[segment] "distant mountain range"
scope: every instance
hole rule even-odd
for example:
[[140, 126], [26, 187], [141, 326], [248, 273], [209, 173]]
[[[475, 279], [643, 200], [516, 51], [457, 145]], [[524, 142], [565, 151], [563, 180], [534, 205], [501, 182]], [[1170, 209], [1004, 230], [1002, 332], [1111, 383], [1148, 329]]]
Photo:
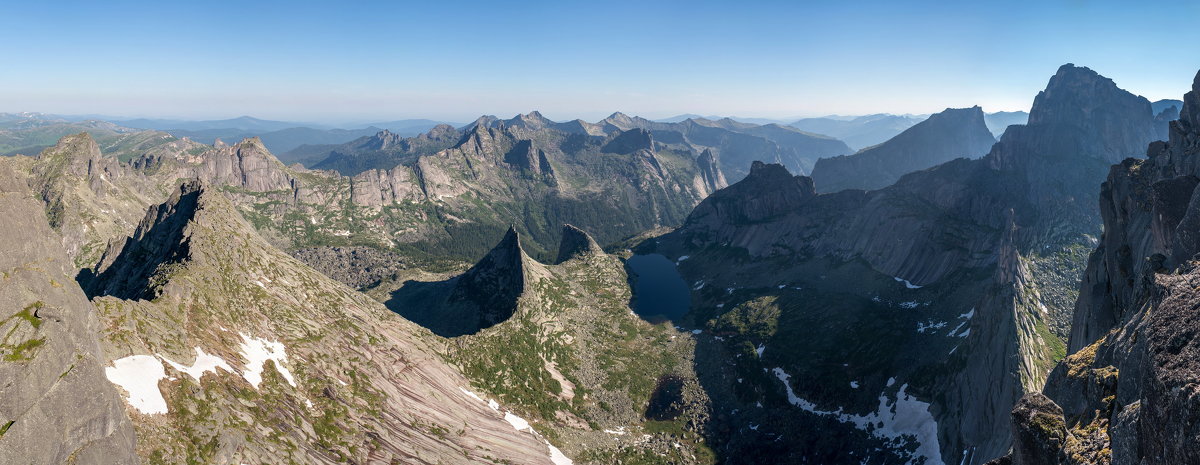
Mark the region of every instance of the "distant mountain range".
[[963, 109], [948, 109], [933, 115], [885, 142], [862, 150], [855, 154], [819, 159], [811, 174], [817, 191], [823, 193], [852, 189], [872, 190], [892, 185], [904, 174], [928, 168], [958, 158], [978, 158], [986, 154], [996, 141], [985, 124], [985, 116], [979, 106]]
[[222, 120], [191, 121], [185, 120], [149, 119], [117, 120], [112, 123], [125, 127], [140, 129], [152, 129], [165, 131], [177, 137], [187, 137], [205, 144], [213, 144], [218, 139], [230, 142], [252, 137], [259, 137], [267, 148], [278, 153], [288, 152], [303, 145], [339, 144], [386, 130], [405, 136], [413, 136], [427, 131], [444, 122], [425, 119], [412, 119], [370, 123], [363, 127], [349, 128], [333, 127], [318, 124], [265, 120], [247, 116]]
[[[650, 144], [656, 148], [699, 155], [708, 151], [715, 157], [722, 171], [734, 181], [743, 177], [752, 161], [757, 160], [780, 163], [797, 172], [808, 172], [818, 158], [851, 153], [850, 148], [837, 139], [776, 124], [760, 125], [735, 121], [728, 118], [717, 120], [695, 118], [676, 123], [664, 123], [626, 115], [618, 112], [596, 123], [583, 121], [555, 122], [534, 111], [505, 120], [487, 114], [460, 129], [443, 124], [420, 136], [407, 138], [390, 131], [383, 131], [342, 144], [301, 146], [281, 156], [285, 161], [302, 161], [316, 169], [332, 169], [349, 176], [373, 169], [386, 170], [401, 164], [411, 163], [418, 156], [433, 153], [459, 143], [463, 135], [477, 127], [518, 129], [527, 133], [536, 133], [537, 138], [556, 138], [572, 136], [571, 140], [581, 141], [640, 128], [651, 137]], [[579, 143], [565, 145], [567, 153]]]
[[925, 116], [876, 114], [856, 117], [849, 120], [832, 117], [806, 118], [788, 124], [805, 131], [821, 134], [840, 139], [852, 148], [860, 149], [881, 143], [924, 120]]

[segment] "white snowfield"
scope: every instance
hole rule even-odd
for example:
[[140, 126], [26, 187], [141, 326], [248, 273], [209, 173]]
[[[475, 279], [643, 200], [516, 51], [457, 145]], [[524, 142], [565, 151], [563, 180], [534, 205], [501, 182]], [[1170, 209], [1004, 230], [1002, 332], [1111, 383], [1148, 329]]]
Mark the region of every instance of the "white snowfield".
[[[783, 382], [790, 403], [804, 410], [818, 415], [831, 417], [843, 423], [853, 424], [858, 429], [866, 431], [898, 448], [908, 445], [909, 438], [915, 438], [917, 446], [914, 456], [909, 459], [908, 465], [919, 463], [917, 459], [924, 456], [926, 465], [945, 465], [941, 458], [937, 432], [937, 425], [928, 409], [930, 404], [920, 401], [906, 393], [907, 384], [901, 385], [893, 402], [886, 394], [880, 394], [877, 411], [864, 415], [843, 413], [841, 406], [836, 410], [821, 410], [813, 403], [797, 396], [789, 383], [790, 375], [780, 368], [773, 368], [774, 375]], [[894, 384], [894, 378], [890, 378], [888, 386]]]
[[[158, 386], [158, 381], [166, 377], [163, 362], [193, 378], [198, 382], [206, 372], [216, 373], [219, 368], [231, 373], [239, 373], [227, 362], [219, 356], [206, 353], [201, 347], [195, 347], [196, 361], [190, 366], [185, 366], [169, 359], [161, 354], [147, 355], [132, 355], [113, 361], [113, 367], [105, 367], [106, 377], [113, 383], [123, 388], [129, 394], [126, 398], [129, 404], [140, 412], [147, 414], [166, 414], [169, 410]], [[239, 333], [242, 337], [241, 352], [248, 362], [240, 374], [257, 389], [261, 383], [265, 360], [274, 360], [277, 371], [295, 388], [296, 384], [292, 374], [284, 364], [287, 360], [286, 348], [282, 343]]]
[[282, 375], [289, 384], [295, 388], [296, 384], [292, 374], [284, 364], [287, 360], [286, 348], [282, 343], [262, 338], [253, 337], [241, 332], [238, 334], [244, 339], [240, 346], [241, 354], [248, 361], [245, 369], [242, 374], [245, 379], [257, 389], [262, 381], [262, 374], [264, 370], [264, 363], [268, 360], [273, 360], [277, 371]]
[[178, 371], [185, 373], [197, 381], [199, 381], [202, 375], [206, 372], [211, 371], [215, 373], [217, 368], [221, 368], [230, 373], [235, 373], [235, 370], [223, 359], [217, 356], [205, 353], [198, 345], [195, 349], [197, 355], [196, 360], [190, 368], [177, 363], [159, 354], [158, 357], [169, 364]]
[[167, 405], [158, 387], [158, 381], [166, 377], [165, 371], [160, 360], [150, 355], [132, 355], [113, 361], [114, 366], [105, 368], [106, 377], [113, 383], [124, 389], [128, 394], [127, 401], [138, 411], [145, 414], [167, 414]]

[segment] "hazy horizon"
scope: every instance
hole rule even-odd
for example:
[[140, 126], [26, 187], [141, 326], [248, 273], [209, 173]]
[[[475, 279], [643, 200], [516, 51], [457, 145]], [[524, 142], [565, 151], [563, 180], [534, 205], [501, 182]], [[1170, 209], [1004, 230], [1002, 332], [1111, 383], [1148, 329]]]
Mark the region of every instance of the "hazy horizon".
[[796, 5], [789, 2], [760, 2], [730, 10], [705, 2], [640, 4], [616, 2], [604, 9], [554, 3], [515, 5], [470, 2], [412, 8], [385, 3], [332, 7], [306, 3], [170, 5], [138, 2], [10, 5], [0, 21], [0, 38], [19, 46], [7, 50], [9, 71], [0, 77], [0, 111], [194, 120], [225, 119], [241, 116], [331, 125], [420, 118], [466, 123], [485, 113], [505, 118], [537, 109], [552, 120], [598, 120], [615, 111], [657, 119], [689, 114], [778, 119], [831, 115], [922, 114], [978, 105], [989, 111], [1027, 111], [1035, 95], [1062, 63], [1090, 67], [1130, 91], [1152, 100], [1181, 98], [1191, 80], [1200, 52], [1162, 46], [1164, 22], [1200, 10], [1196, 4], [1170, 2], [1113, 8], [1111, 2], [1068, 1], [986, 5], [938, 5], [922, 2], [901, 6], [882, 2], [848, 5]]

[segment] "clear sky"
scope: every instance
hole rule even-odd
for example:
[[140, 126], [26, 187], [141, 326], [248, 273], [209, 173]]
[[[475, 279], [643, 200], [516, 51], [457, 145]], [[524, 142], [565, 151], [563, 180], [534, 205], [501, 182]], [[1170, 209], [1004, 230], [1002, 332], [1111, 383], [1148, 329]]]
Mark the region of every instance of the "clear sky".
[[598, 119], [616, 110], [655, 118], [687, 113], [765, 117], [813, 116], [827, 114], [924, 113], [978, 104], [988, 110], [1025, 110], [1059, 65], [1070, 62], [1092, 68], [1150, 100], [1181, 97], [1200, 66], [1200, 48], [1190, 27], [1200, 19], [1200, 2], [1190, 1], [861, 1], [622, 1], [248, 2], [150, 2], [118, 1], [2, 1], [0, 7], [0, 110], [157, 117], [222, 118], [247, 114], [264, 118], [323, 122], [424, 117], [465, 122], [481, 114], [511, 115], [536, 109], [553, 119]]

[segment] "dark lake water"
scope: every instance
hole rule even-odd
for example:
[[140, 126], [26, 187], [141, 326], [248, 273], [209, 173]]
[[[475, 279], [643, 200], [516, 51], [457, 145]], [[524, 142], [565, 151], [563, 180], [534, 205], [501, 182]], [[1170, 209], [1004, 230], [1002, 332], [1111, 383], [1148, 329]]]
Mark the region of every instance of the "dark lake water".
[[647, 255], [635, 255], [627, 260], [628, 266], [636, 276], [634, 282], [634, 311], [648, 321], [658, 321], [664, 319], [675, 321], [687, 313], [690, 306], [690, 289], [677, 271], [675, 263], [661, 254], [649, 254]]

